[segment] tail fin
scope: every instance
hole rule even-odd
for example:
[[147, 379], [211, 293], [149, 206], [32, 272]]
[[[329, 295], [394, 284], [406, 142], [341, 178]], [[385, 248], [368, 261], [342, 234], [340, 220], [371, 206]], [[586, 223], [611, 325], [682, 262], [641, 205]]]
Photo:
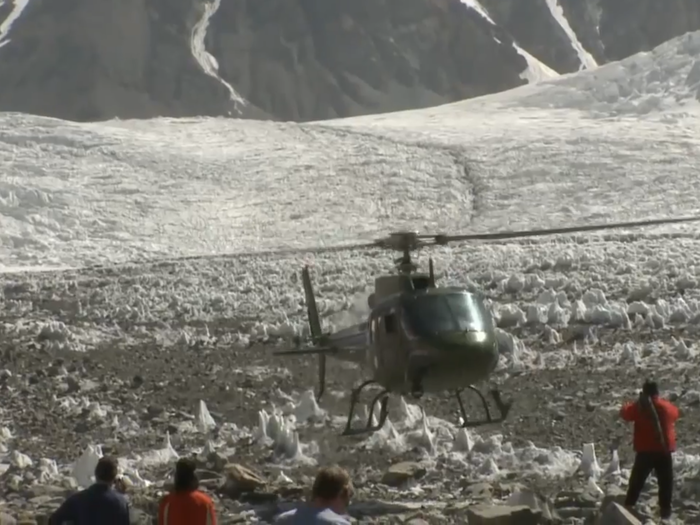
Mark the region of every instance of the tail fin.
[[[302, 272], [302, 280], [304, 288], [309, 325], [312, 338], [314, 344], [320, 344], [323, 334], [310, 276], [309, 266], [305, 266]], [[319, 401], [325, 390], [326, 364], [326, 359], [327, 355], [324, 353], [318, 353], [318, 375], [319, 387], [316, 397]]]

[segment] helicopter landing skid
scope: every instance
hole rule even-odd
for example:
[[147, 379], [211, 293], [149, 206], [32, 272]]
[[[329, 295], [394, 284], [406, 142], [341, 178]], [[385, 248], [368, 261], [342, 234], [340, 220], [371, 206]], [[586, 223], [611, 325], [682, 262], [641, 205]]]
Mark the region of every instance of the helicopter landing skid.
[[[356, 406], [358, 402], [361, 391], [368, 386], [377, 382], [373, 380], [367, 380], [352, 390], [351, 394], [350, 407], [346, 427], [342, 435], [345, 436], [352, 436], [375, 432], [381, 429], [384, 425], [388, 416], [388, 409], [389, 391], [385, 389], [375, 396], [371, 403], [367, 421], [364, 427], [353, 428], [352, 423]], [[380, 404], [379, 418], [377, 424], [372, 424], [373, 417], [378, 403]]]
[[468, 421], [467, 414], [461, 396], [461, 390], [456, 390], [455, 395], [459, 404], [461, 415], [463, 422], [461, 428], [471, 428], [484, 425], [503, 422], [506, 418], [512, 406], [513, 401], [504, 402], [501, 397], [500, 392], [496, 389], [491, 390], [490, 393], [500, 413], [500, 417], [496, 419], [492, 418], [488, 404], [485, 397], [477, 387], [471, 386], [466, 387], [477, 394], [480, 398], [486, 414], [486, 419], [479, 421]]

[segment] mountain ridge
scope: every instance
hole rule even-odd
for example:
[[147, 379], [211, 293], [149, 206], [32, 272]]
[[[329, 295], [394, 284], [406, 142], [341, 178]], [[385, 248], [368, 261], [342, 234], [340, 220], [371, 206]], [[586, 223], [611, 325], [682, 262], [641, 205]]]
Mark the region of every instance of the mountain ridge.
[[120, 118], [211, 116], [301, 121], [320, 120], [427, 107], [506, 90], [532, 81], [589, 68], [648, 50], [669, 39], [700, 28], [700, 6], [692, 0], [327, 0], [128, 0], [117, 4], [101, 0], [5, 0], [0, 6], [0, 111], [18, 111], [79, 121], [95, 121]]

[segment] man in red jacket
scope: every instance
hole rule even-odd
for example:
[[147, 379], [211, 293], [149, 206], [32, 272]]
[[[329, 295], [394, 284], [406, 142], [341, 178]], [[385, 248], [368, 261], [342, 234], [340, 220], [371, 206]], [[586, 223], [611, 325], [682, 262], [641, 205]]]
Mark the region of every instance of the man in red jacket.
[[679, 417], [679, 409], [669, 401], [660, 398], [658, 386], [655, 382], [646, 381], [637, 401], [624, 404], [619, 414], [625, 421], [634, 422], [634, 447], [636, 455], [629, 482], [625, 505], [630, 508], [634, 507], [650, 473], [654, 470], [658, 483], [658, 494], [661, 519], [671, 518], [672, 508], [673, 474], [673, 453], [676, 449], [675, 423]]

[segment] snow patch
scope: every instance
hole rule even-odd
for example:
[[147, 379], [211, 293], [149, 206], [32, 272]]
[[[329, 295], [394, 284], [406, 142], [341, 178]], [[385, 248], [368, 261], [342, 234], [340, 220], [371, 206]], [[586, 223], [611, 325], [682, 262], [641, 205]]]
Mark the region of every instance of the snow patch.
[[547, 0], [547, 4], [552, 16], [564, 31], [569, 39], [573, 48], [576, 52], [581, 63], [581, 69], [593, 69], [599, 66], [593, 56], [585, 49], [579, 40], [575, 32], [571, 27], [566, 17], [563, 9], [558, 0]]
[[525, 50], [516, 44], [514, 44], [515, 49], [520, 55], [524, 57], [527, 62], [527, 68], [520, 74], [520, 78], [527, 80], [531, 84], [560, 77], [561, 75], [556, 71], [545, 64]]
[[216, 14], [221, 4], [221, 0], [213, 0], [204, 4], [204, 12], [201, 18], [193, 28], [191, 39], [191, 46], [194, 57], [207, 75], [215, 79], [227, 88], [230, 95], [230, 99], [236, 103], [236, 107], [240, 113], [238, 105], [245, 106], [246, 102], [235, 90], [230, 84], [220, 77], [218, 72], [219, 64], [213, 55], [206, 51], [205, 42], [206, 35], [211, 18]]
[[1, 48], [10, 42], [9, 37], [12, 26], [20, 17], [30, 0], [6, 0], [12, 2], [14, 6], [7, 18], [0, 24], [0, 48]]
[[462, 2], [470, 8], [476, 11], [483, 17], [493, 25], [497, 25], [495, 23], [488, 13], [488, 11], [482, 6], [478, 0], [462, 0]]
[[[559, 73], [554, 70], [515, 43], [512, 43], [515, 49], [527, 62], [527, 68], [520, 74], [520, 78], [527, 80], [530, 84], [554, 78], [559, 77]], [[487, 10], [482, 6], [478, 0], [462, 0], [463, 3], [478, 13], [490, 23], [495, 26], [496, 24], [489, 14]], [[495, 40], [500, 43], [498, 39]]]

